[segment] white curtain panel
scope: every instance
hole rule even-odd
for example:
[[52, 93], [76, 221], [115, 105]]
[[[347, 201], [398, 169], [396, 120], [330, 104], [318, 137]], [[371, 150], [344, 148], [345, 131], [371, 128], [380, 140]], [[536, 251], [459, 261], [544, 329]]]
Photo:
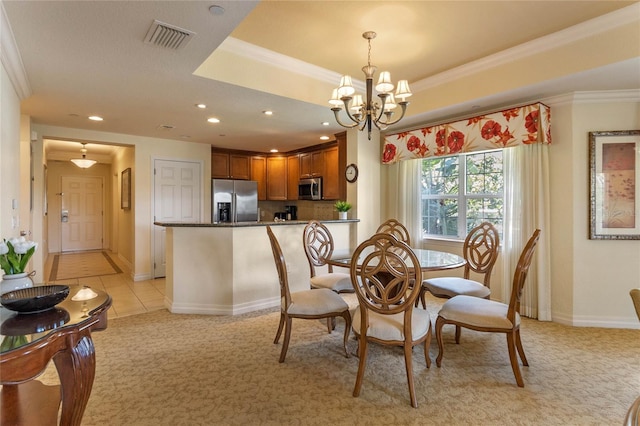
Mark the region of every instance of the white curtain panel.
[[392, 205], [387, 209], [391, 219], [394, 218], [403, 224], [407, 229], [409, 233], [413, 248], [422, 248], [423, 241], [420, 212], [420, 202], [421, 198], [420, 185], [420, 174], [421, 158], [399, 162], [390, 166], [396, 175], [397, 188], [391, 189], [391, 191], [396, 191], [395, 196], [388, 197]]
[[503, 242], [503, 260], [504, 270], [503, 281], [505, 289], [505, 303], [510, 300], [514, 272], [523, 247], [536, 229], [541, 229], [541, 236], [524, 287], [520, 312], [524, 316], [541, 320], [551, 320], [550, 249], [548, 245], [550, 228], [548, 143], [532, 143], [503, 150], [505, 185], [504, 191], [505, 195]]

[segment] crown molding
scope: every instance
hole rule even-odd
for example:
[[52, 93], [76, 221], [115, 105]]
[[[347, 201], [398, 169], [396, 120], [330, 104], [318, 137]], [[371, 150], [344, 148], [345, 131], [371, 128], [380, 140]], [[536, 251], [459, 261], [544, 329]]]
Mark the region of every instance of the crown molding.
[[0, 60], [4, 67], [20, 100], [23, 100], [31, 96], [32, 92], [24, 66], [22, 59], [16, 44], [15, 39], [2, 2], [0, 2]]
[[631, 90], [620, 90], [598, 91], [585, 91], [569, 93], [550, 97], [540, 100], [544, 103], [552, 107], [570, 104], [602, 103], [623, 102], [640, 102], [640, 89], [633, 89]]

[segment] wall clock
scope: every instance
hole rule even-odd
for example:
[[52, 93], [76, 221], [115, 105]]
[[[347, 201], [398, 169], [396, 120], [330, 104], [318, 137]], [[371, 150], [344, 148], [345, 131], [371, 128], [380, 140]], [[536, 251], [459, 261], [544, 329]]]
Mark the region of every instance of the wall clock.
[[356, 165], [352, 163], [347, 166], [345, 172], [345, 176], [347, 181], [351, 183], [353, 183], [357, 180], [358, 176], [358, 169]]

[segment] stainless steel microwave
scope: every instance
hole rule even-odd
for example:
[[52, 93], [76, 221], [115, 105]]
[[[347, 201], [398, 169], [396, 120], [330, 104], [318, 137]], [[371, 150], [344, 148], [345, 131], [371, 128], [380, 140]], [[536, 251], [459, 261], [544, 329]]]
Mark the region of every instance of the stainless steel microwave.
[[299, 181], [298, 188], [298, 199], [303, 200], [322, 200], [322, 178], [311, 178], [309, 179], [303, 179]]

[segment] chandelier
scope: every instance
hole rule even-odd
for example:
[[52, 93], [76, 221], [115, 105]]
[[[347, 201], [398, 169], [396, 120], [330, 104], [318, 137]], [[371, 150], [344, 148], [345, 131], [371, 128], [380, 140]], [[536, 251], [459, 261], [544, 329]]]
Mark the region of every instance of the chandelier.
[[76, 159], [71, 159], [70, 161], [74, 163], [77, 166], [84, 169], [89, 168], [94, 165], [97, 161], [95, 160], [91, 160], [86, 158], [86, 154], [87, 150], [85, 147], [86, 143], [82, 143], [82, 147], [81, 151], [82, 155], [82, 158]]
[[[368, 63], [362, 69], [366, 77], [366, 99], [364, 103], [361, 95], [356, 94], [352, 82], [351, 76], [345, 75], [341, 77], [340, 86], [333, 90], [330, 101], [337, 123], [346, 128], [359, 127], [360, 132], [367, 128], [369, 141], [373, 125], [380, 130], [384, 130], [390, 125], [398, 123], [404, 116], [409, 102], [405, 99], [412, 95], [407, 80], [399, 80], [394, 98], [393, 92], [394, 86], [388, 71], [381, 72], [376, 87], [377, 95], [382, 103], [374, 102], [373, 97], [373, 80], [377, 67], [371, 64], [371, 40], [376, 37], [376, 32], [368, 31], [362, 35], [368, 42]], [[339, 113], [343, 107], [351, 122], [346, 124], [340, 120]], [[393, 111], [399, 104], [402, 110], [400, 117], [392, 121]]]

